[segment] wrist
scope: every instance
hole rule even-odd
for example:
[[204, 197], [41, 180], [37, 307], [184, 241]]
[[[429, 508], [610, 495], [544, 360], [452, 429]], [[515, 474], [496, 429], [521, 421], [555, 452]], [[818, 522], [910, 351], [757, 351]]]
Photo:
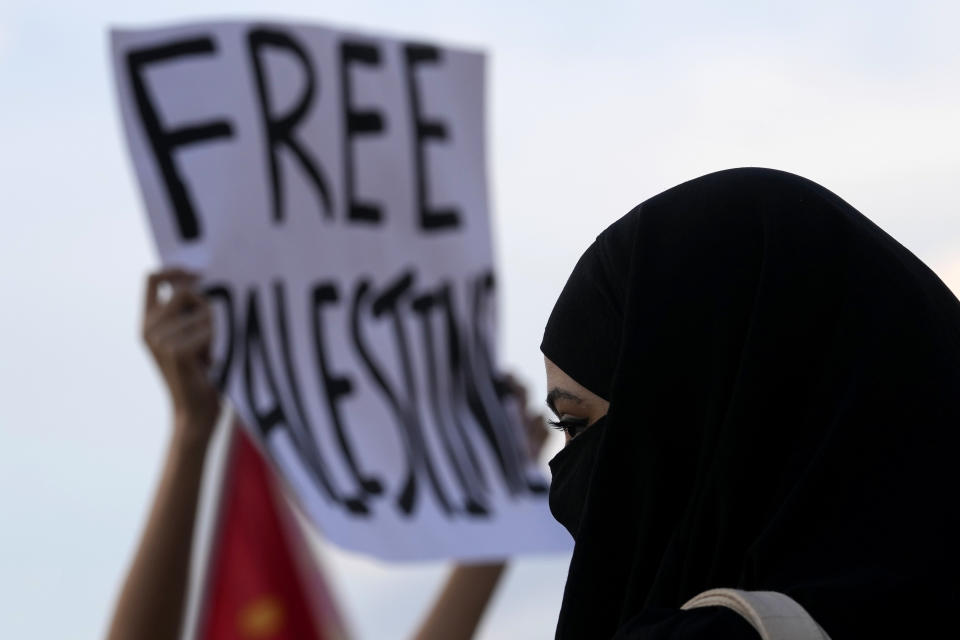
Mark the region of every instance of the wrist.
[[173, 441], [176, 446], [193, 449], [197, 448], [205, 450], [216, 424], [216, 417], [201, 418], [196, 416], [175, 412], [174, 419]]

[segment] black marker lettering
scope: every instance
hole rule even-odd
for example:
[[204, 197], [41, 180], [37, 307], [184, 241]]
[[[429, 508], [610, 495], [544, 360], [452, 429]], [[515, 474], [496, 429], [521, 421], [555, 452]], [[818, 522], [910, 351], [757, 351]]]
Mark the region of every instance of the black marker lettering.
[[399, 395], [388, 382], [385, 375], [365, 343], [361, 332], [360, 313], [370, 290], [370, 283], [366, 280], [360, 280], [355, 290], [351, 312], [351, 339], [369, 374], [385, 397], [390, 409], [394, 414], [401, 437], [407, 465], [406, 479], [398, 497], [397, 503], [403, 516], [410, 516], [414, 505], [417, 490], [416, 469], [416, 460], [408, 434], [409, 411], [400, 403]]
[[470, 466], [470, 461], [464, 458], [462, 442], [454, 443], [455, 430], [444, 413], [441, 403], [441, 394], [437, 361], [438, 357], [432, 317], [437, 301], [435, 295], [425, 294], [415, 299], [412, 305], [413, 309], [420, 316], [422, 332], [426, 352], [424, 355], [427, 366], [428, 393], [436, 427], [455, 475], [464, 493], [466, 512], [476, 515], [486, 515], [488, 512], [481, 495], [481, 490]]
[[503, 404], [506, 387], [495, 369], [491, 348], [483, 332], [483, 316], [489, 312], [486, 303], [493, 294], [495, 284], [493, 274], [488, 272], [478, 276], [473, 285], [473, 303], [472, 316], [473, 320], [472, 351], [474, 358], [475, 389], [483, 403], [490, 407], [493, 413], [491, 422], [496, 438], [501, 444], [504, 459], [517, 486], [537, 494], [544, 493], [548, 490], [545, 485], [527, 478], [525, 469], [527, 457], [525, 443], [520, 440], [517, 430], [509, 428], [512, 422]]
[[[244, 335], [243, 379], [247, 402], [264, 438], [277, 426], [286, 423], [286, 417], [280, 405], [280, 398], [274, 376], [268, 359], [262, 333], [258, 299], [256, 291], [249, 292]], [[273, 404], [267, 409], [258, 409], [254, 385], [254, 358], [258, 360], [265, 384]]]
[[[244, 336], [243, 381], [247, 404], [253, 414], [256, 425], [265, 439], [274, 428], [284, 428], [297, 446], [298, 453], [313, 477], [318, 481], [332, 500], [339, 502], [340, 498], [326, 474], [326, 469], [318, 454], [315, 441], [312, 435], [304, 430], [294, 428], [282, 407], [279, 392], [269, 359], [262, 333], [258, 298], [256, 290], [250, 290], [248, 300]], [[261, 410], [257, 406], [254, 384], [253, 360], [255, 356], [259, 360], [263, 376], [272, 404], [269, 408]], [[350, 508], [354, 513], [367, 513], [366, 507], [361, 503], [358, 508]]]
[[216, 383], [218, 389], [222, 392], [226, 392], [235, 348], [235, 319], [232, 293], [228, 285], [224, 284], [209, 285], [203, 292], [212, 308], [221, 303], [225, 311], [225, 320], [223, 324], [226, 332], [226, 343], [224, 349], [224, 361], [214, 369], [212, 376]]
[[[329, 219], [333, 214], [331, 196], [327, 183], [318, 165], [301, 143], [294, 136], [295, 127], [306, 115], [314, 98], [317, 80], [312, 62], [304, 48], [285, 32], [264, 28], [250, 30], [248, 37], [248, 43], [267, 140], [267, 148], [273, 196], [273, 216], [275, 221], [282, 221], [284, 214], [284, 200], [278, 153], [280, 147], [284, 146], [291, 151], [298, 160], [316, 189], [324, 207], [324, 212]], [[262, 58], [264, 50], [268, 46], [283, 50], [293, 55], [300, 63], [304, 71], [305, 87], [300, 99], [290, 111], [283, 115], [273, 113], [265, 66]]]
[[158, 113], [151, 102], [143, 76], [144, 68], [150, 65], [171, 61], [188, 56], [212, 55], [216, 51], [214, 41], [209, 37], [202, 37], [129, 52], [126, 59], [128, 76], [134, 95], [136, 106], [168, 193], [180, 236], [185, 241], [197, 240], [202, 234], [202, 228], [187, 189], [173, 161], [172, 154], [176, 149], [202, 141], [233, 137], [233, 126], [225, 119], [187, 126], [172, 130], [164, 130], [160, 122]]
[[[320, 444], [314, 436], [301, 399], [299, 380], [293, 362], [289, 336], [285, 290], [282, 282], [278, 280], [274, 284], [274, 296], [276, 319], [278, 330], [282, 361], [289, 384], [290, 391], [296, 413], [295, 440], [300, 443], [305, 450], [305, 454], [311, 462], [310, 469], [316, 469], [315, 475], [329, 496], [336, 502], [342, 502], [347, 509], [354, 513], [367, 514], [369, 512], [362, 498], [352, 497], [341, 498], [334, 489], [332, 481], [327, 476], [327, 466]], [[294, 425], [290, 424], [292, 431]]]
[[431, 209], [428, 203], [428, 188], [425, 144], [429, 139], [443, 141], [449, 137], [445, 124], [438, 120], [427, 120], [424, 115], [419, 91], [416, 79], [416, 67], [421, 65], [440, 62], [440, 51], [434, 46], [418, 44], [408, 44], [404, 47], [408, 98], [411, 110], [414, 136], [414, 165], [416, 172], [417, 207], [419, 212], [420, 228], [426, 231], [434, 231], [457, 228], [461, 225], [459, 212], [455, 208]]
[[[448, 514], [452, 513], [452, 509], [444, 492], [440, 481], [433, 467], [425, 437], [422, 431], [416, 403], [417, 392], [409, 346], [399, 306], [400, 301], [412, 287], [413, 273], [408, 271], [403, 274], [375, 299], [372, 306], [374, 318], [389, 314], [393, 322], [394, 335], [407, 389], [406, 415], [407, 437], [410, 443], [416, 470], [424, 470], [438, 503], [443, 511]], [[413, 492], [411, 480], [408, 478], [407, 484], [401, 491], [398, 502], [401, 509], [410, 512], [413, 507]]]
[[443, 311], [447, 352], [447, 363], [449, 379], [449, 387], [444, 397], [448, 403], [454, 427], [465, 444], [465, 449], [469, 460], [484, 490], [488, 489], [486, 477], [473, 449], [470, 440], [460, 415], [468, 411], [464, 379], [464, 361], [462, 353], [464, 348], [453, 302], [452, 288], [449, 284], [445, 284], [438, 290], [437, 301]]
[[352, 448], [349, 442], [339, 408], [339, 403], [342, 398], [352, 393], [353, 387], [349, 377], [334, 374], [326, 357], [321, 316], [323, 307], [339, 300], [337, 290], [333, 284], [320, 284], [313, 289], [312, 300], [312, 322], [315, 357], [321, 373], [323, 392], [326, 399], [330, 418], [343, 456], [349, 470], [365, 493], [379, 496], [384, 490], [380, 481], [361, 472]]
[[382, 221], [382, 211], [379, 205], [357, 200], [355, 191], [354, 158], [352, 139], [358, 136], [384, 132], [384, 119], [379, 111], [354, 109], [352, 103], [352, 86], [350, 80], [350, 64], [360, 64], [372, 67], [379, 67], [381, 62], [380, 52], [374, 45], [352, 41], [344, 41], [340, 47], [340, 71], [342, 110], [344, 117], [343, 163], [345, 179], [345, 197], [348, 220], [360, 222], [377, 223]]

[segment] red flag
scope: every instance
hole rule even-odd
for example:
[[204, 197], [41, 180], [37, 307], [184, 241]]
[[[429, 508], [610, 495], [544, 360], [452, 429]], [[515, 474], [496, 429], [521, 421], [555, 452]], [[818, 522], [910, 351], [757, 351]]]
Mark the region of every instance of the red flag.
[[256, 446], [240, 425], [235, 424], [220, 500], [220, 518], [209, 558], [205, 602], [197, 636], [201, 640], [341, 640], [348, 636], [317, 562], [308, 549], [271, 472]]

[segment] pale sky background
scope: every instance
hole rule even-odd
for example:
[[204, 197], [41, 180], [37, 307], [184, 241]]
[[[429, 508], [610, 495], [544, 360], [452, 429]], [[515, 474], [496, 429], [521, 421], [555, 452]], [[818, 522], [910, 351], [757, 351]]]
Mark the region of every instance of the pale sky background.
[[[490, 169], [501, 292], [501, 359], [528, 380], [535, 399], [545, 392], [538, 344], [546, 317], [575, 260], [598, 232], [637, 203], [685, 179], [732, 166], [770, 166], [805, 175], [839, 194], [899, 240], [960, 291], [960, 152], [960, 4], [953, 2], [505, 2], [221, 1], [139, 2], [92, 0], [82, 3], [5, 0], [0, 7], [0, 352], [0, 611], [4, 638], [100, 638], [158, 477], [169, 426], [165, 393], [137, 336], [142, 279], [157, 263], [123, 140], [108, 67], [107, 27], [195, 19], [251, 17], [319, 22], [482, 47], [490, 54]], [[441, 565], [391, 567], [320, 545], [350, 624], [360, 639], [404, 638], [424, 611], [447, 568]], [[485, 638], [552, 638], [568, 558], [516, 559], [480, 633]]]

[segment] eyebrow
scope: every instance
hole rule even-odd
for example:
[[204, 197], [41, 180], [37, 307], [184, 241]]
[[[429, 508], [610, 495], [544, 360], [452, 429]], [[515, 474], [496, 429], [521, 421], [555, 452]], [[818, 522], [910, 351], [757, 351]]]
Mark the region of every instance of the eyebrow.
[[559, 399], [569, 400], [577, 404], [583, 404], [583, 399], [576, 395], [564, 389], [555, 387], [548, 391], [546, 398], [546, 404], [555, 415], [559, 415], [554, 402]]

